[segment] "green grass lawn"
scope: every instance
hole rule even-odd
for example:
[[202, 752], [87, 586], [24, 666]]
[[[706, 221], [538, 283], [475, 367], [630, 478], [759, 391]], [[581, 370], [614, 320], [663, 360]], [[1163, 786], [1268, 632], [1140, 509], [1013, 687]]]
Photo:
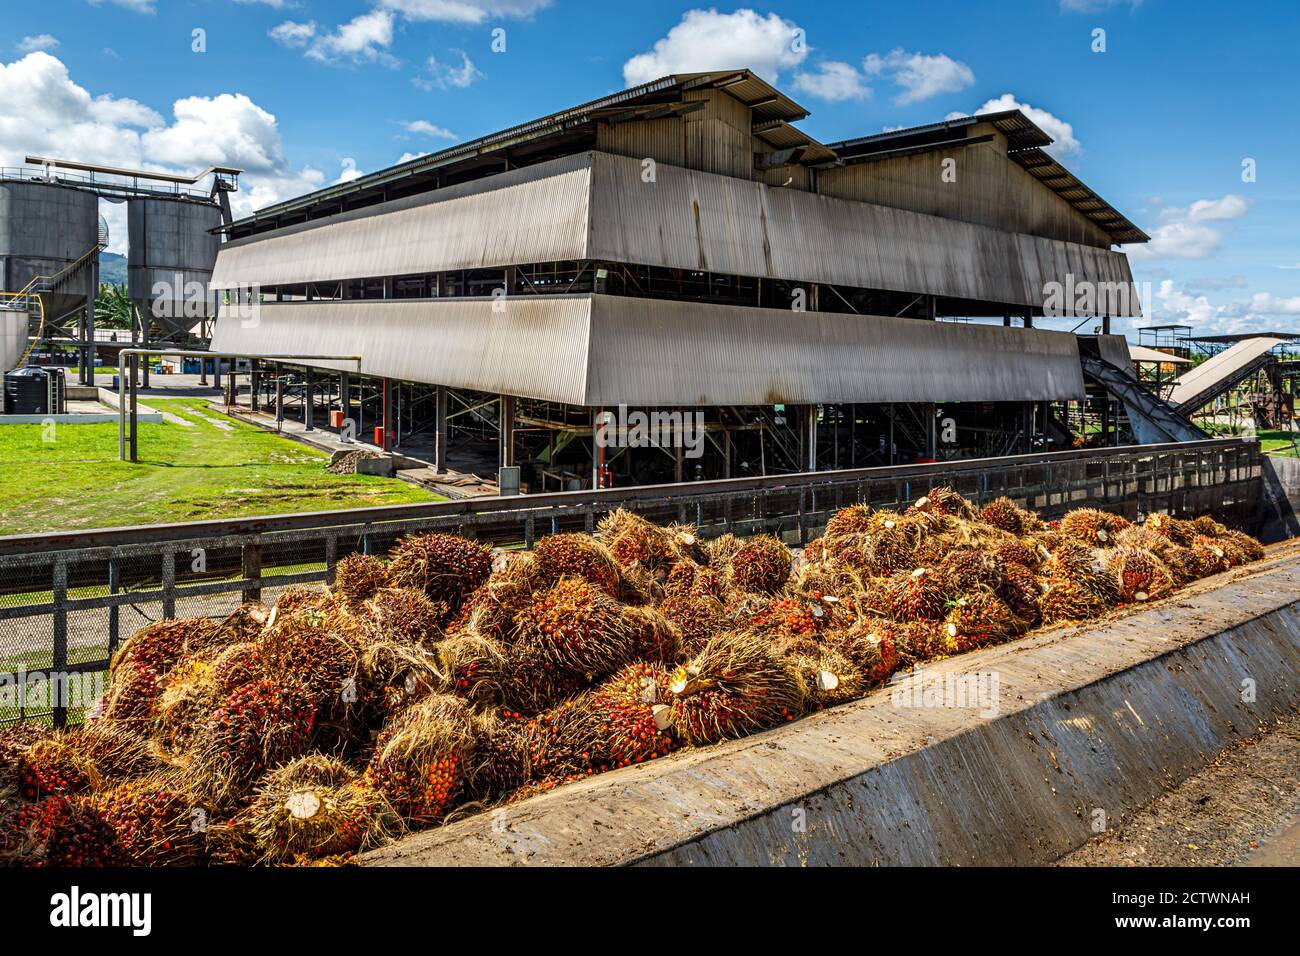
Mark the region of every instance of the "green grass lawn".
[[[1283, 431], [1277, 431], [1261, 430], [1256, 434], [1261, 444], [1261, 450], [1268, 454], [1284, 457], [1297, 457], [1292, 442], [1292, 433]], [[1300, 441], [1300, 435], [1296, 435], [1297, 441]]]
[[[117, 424], [57, 425], [49, 442], [43, 425], [2, 425], [0, 436], [0, 534], [7, 534], [365, 507], [440, 500], [412, 483], [374, 476], [334, 475], [324, 470], [329, 455], [229, 418], [209, 408], [206, 398], [168, 399], [150, 397], [146, 404], [196, 423], [188, 428], [172, 423], [138, 425], [138, 464], [117, 460]], [[225, 422], [232, 430], [219, 429], [204, 418]]]

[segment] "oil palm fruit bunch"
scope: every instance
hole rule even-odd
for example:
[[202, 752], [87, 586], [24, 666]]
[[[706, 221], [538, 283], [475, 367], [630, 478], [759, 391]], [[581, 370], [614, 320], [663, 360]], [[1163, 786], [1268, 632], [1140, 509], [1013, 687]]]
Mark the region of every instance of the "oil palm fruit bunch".
[[1242, 532], [1234, 530], [1228, 530], [1218, 536], [1218, 540], [1222, 542], [1226, 541], [1232, 544], [1241, 551], [1247, 562], [1261, 560], [1267, 555], [1264, 546], [1255, 538]]
[[98, 787], [105, 787], [162, 770], [162, 764], [146, 737], [111, 721], [99, 720], [84, 723], [65, 732], [66, 738], [71, 746], [89, 760], [99, 779]]
[[445, 603], [449, 610], [449, 616], [457, 612], [466, 598], [488, 578], [492, 570], [492, 557], [489, 549], [480, 544], [455, 535], [439, 533], [406, 536], [391, 550], [388, 571], [389, 580], [394, 587], [407, 587], [423, 590], [432, 601]]
[[833, 537], [846, 534], [857, 534], [870, 532], [874, 526], [872, 519], [874, 511], [866, 503], [858, 503], [838, 511], [828, 520], [825, 531], [826, 537]]
[[334, 593], [346, 608], [358, 609], [378, 592], [389, 585], [387, 565], [374, 555], [355, 553], [342, 558], [335, 567]]
[[1080, 621], [1095, 617], [1105, 612], [1111, 604], [1101, 595], [1083, 586], [1077, 578], [1060, 576], [1048, 579], [1039, 606], [1045, 623], [1066, 623]]
[[165, 776], [152, 776], [130, 781], [97, 795], [94, 800], [95, 807], [113, 833], [116, 844], [130, 865], [148, 866], [161, 865], [197, 865], [205, 862], [206, 852], [205, 834], [207, 811], [196, 804], [188, 793]]
[[1152, 513], [1147, 516], [1143, 524], [1145, 528], [1158, 534], [1183, 547], [1190, 547], [1194, 536], [1198, 533], [1192, 522], [1179, 519], [1163, 513]]
[[402, 819], [414, 826], [437, 822], [454, 806], [459, 797], [474, 755], [475, 737], [469, 711], [462, 700], [436, 693], [418, 701], [395, 716], [381, 731], [366, 773], [366, 780], [385, 796]]
[[995, 587], [1000, 579], [1000, 571], [995, 557], [981, 549], [970, 547], [960, 547], [948, 552], [938, 565], [938, 573], [956, 592], [966, 592]]
[[825, 641], [826, 646], [848, 659], [864, 677], [869, 686], [886, 682], [902, 663], [902, 649], [907, 643], [907, 626], [881, 618], [862, 618], [847, 629], [829, 634]]
[[188, 769], [195, 791], [206, 799], [223, 806], [244, 793], [248, 785], [266, 769], [310, 751], [315, 732], [316, 710], [300, 686], [283, 686], [264, 678], [240, 685], [223, 698], [196, 735]]
[[1007, 606], [1015, 616], [1030, 626], [1036, 626], [1041, 622], [1042, 618], [1039, 602], [1042, 591], [1037, 576], [1024, 565], [1013, 562], [1007, 562], [1000, 565], [999, 579], [994, 588], [994, 592]]
[[634, 606], [624, 608], [623, 617], [630, 634], [629, 658], [646, 662], [667, 664], [676, 662], [682, 654], [682, 634], [659, 607]]
[[939, 486], [931, 489], [926, 495], [914, 502], [910, 510], [925, 514], [954, 517], [970, 520], [976, 520], [980, 514], [970, 501], [947, 486]]
[[36, 742], [54, 736], [53, 727], [30, 721], [24, 721], [0, 727], [0, 806], [5, 806], [17, 799], [22, 779], [25, 775], [23, 753]]
[[901, 570], [888, 578], [881, 594], [888, 616], [899, 622], [918, 620], [942, 621], [946, 614], [946, 607], [953, 594], [953, 589], [937, 570], [921, 567], [909, 572]]
[[532, 721], [521, 714], [503, 710], [488, 710], [471, 715], [476, 743], [474, 761], [466, 782], [467, 795], [472, 799], [488, 802], [495, 802], [504, 798], [528, 782], [533, 773], [530, 749]]
[[210, 636], [201, 633], [187, 641], [186, 650], [189, 654], [211, 650], [219, 650], [232, 644], [257, 640], [268, 622], [272, 609], [257, 601], [250, 601], [242, 604], [216, 625]]
[[165, 755], [176, 756], [187, 753], [204, 721], [223, 697], [214, 678], [216, 657], [210, 652], [185, 658], [163, 679], [154, 718], [151, 736]]
[[760, 607], [748, 623], [755, 632], [769, 634], [776, 638], [791, 637], [817, 637], [834, 628], [848, 626], [847, 614], [838, 598], [788, 597], [772, 598]]
[[236, 688], [264, 676], [265, 664], [261, 645], [255, 641], [231, 645], [226, 648], [212, 661], [212, 679], [217, 692], [223, 696], [228, 694]]
[[431, 601], [424, 591], [411, 588], [380, 588], [362, 606], [363, 629], [369, 639], [389, 641], [413, 648], [430, 648], [445, 636], [440, 622], [447, 619], [449, 612], [446, 603]]
[[36, 741], [19, 752], [17, 778], [19, 795], [25, 800], [34, 801], [52, 795], [64, 796], [88, 792], [100, 784], [101, 778], [92, 761], [77, 747], [67, 734], [60, 733]]
[[902, 664], [908, 665], [944, 657], [952, 652], [945, 622], [937, 621], [919, 620], [902, 624], [903, 634], [897, 646]]
[[152, 724], [163, 680], [191, 646], [201, 646], [215, 634], [218, 624], [206, 619], [186, 619], [157, 622], [138, 631], [114, 655], [109, 671], [109, 687], [105, 698], [104, 717], [126, 723], [138, 731], [147, 732]]
[[682, 560], [674, 563], [669, 569], [663, 583], [663, 589], [665, 594], [672, 597], [678, 597], [690, 594], [695, 585], [697, 574], [706, 567], [690, 560]]
[[1032, 571], [1036, 570], [1041, 566], [1043, 559], [1043, 554], [1036, 543], [1022, 539], [1007, 540], [998, 545], [992, 554], [1000, 567], [1009, 564], [1018, 564]]
[[953, 652], [960, 653], [1004, 642], [1026, 630], [1026, 625], [991, 591], [981, 591], [964, 595], [954, 602], [944, 623]]
[[474, 635], [504, 642], [510, 641], [515, 615], [530, 603], [537, 592], [545, 589], [540, 586], [541, 573], [533, 556], [528, 553], [509, 554], [504, 568], [492, 573], [488, 579], [467, 598], [448, 629], [450, 633]]
[[1120, 546], [1112, 550], [1108, 557], [1107, 566], [1115, 579], [1119, 602], [1124, 603], [1143, 602], [1167, 596], [1175, 587], [1173, 576], [1159, 558], [1149, 550]]
[[1090, 508], [1079, 508], [1066, 513], [1061, 520], [1060, 531], [1067, 537], [1081, 541], [1092, 547], [1109, 547], [1114, 545], [1117, 535], [1131, 524], [1121, 516]]
[[503, 704], [507, 696], [506, 688], [510, 681], [510, 664], [504, 646], [490, 638], [469, 634], [452, 635], [438, 645], [437, 654], [442, 691], [462, 698], [476, 706], [495, 707]]
[[720, 632], [727, 624], [724, 605], [714, 597], [686, 595], [665, 598], [658, 606], [659, 612], [676, 627], [681, 637], [683, 653], [691, 657], [699, 651], [708, 640]]
[[664, 700], [671, 696], [668, 690], [669, 673], [664, 667], [645, 663], [635, 663], [623, 668], [597, 687], [539, 716], [537, 723], [543, 738], [549, 737], [548, 754], [543, 766], [547, 775], [560, 777], [596, 773], [644, 762], [669, 753], [678, 746], [672, 730], [670, 707]]
[[599, 537], [620, 567], [638, 566], [652, 572], [671, 563], [675, 556], [674, 549], [667, 531], [633, 512], [620, 508], [605, 516], [598, 525]]
[[579, 577], [613, 597], [619, 597], [620, 577], [618, 564], [604, 545], [585, 534], [559, 534], [543, 538], [534, 547], [533, 554], [539, 574], [538, 587], [550, 587], [566, 576]]
[[0, 809], [0, 866], [79, 867], [121, 866], [127, 863], [116, 841], [115, 835], [89, 798], [78, 796], [50, 796], [36, 803], [8, 805]]
[[1093, 548], [1079, 540], [1065, 540], [1052, 550], [1041, 568], [1043, 575], [1047, 577], [1067, 577], [1101, 569], [1103, 565]]
[[354, 618], [309, 610], [282, 617], [262, 640], [261, 647], [267, 676], [275, 686], [293, 693], [311, 712], [315, 729], [343, 724], [358, 713], [359, 705], [359, 664], [363, 644], [358, 635], [359, 626]]
[[837, 648], [819, 645], [813, 642], [803, 641], [786, 651], [786, 656], [804, 682], [806, 708], [815, 709], [837, 705], [858, 698], [873, 685], [861, 668]]
[[267, 622], [270, 627], [276, 618], [287, 613], [307, 609], [323, 609], [331, 600], [331, 595], [324, 589], [316, 586], [296, 585], [287, 588], [282, 592], [273, 605], [274, 616]]
[[259, 852], [260, 862], [271, 864], [301, 863], [339, 855], [349, 855], [382, 845], [404, 832], [402, 821], [383, 794], [360, 778], [354, 771], [338, 759], [318, 753], [305, 756], [273, 770], [262, 779], [246, 815], [246, 824]]
[[1211, 516], [1203, 515], [1191, 520], [1192, 529], [1195, 533], [1217, 538], [1227, 533], [1229, 529]]
[[987, 503], [980, 511], [980, 519], [988, 524], [1017, 536], [1025, 534], [1034, 529], [1039, 521], [1033, 513], [1020, 508], [1010, 497], [1002, 496]]
[[1197, 577], [1204, 577], [1230, 570], [1233, 565], [1233, 556], [1230, 550], [1224, 547], [1221, 541], [1206, 535], [1196, 534], [1192, 538], [1189, 546], [1200, 571]]
[[746, 592], [771, 594], [781, 590], [789, 579], [793, 562], [793, 558], [789, 548], [773, 535], [759, 535], [745, 541], [741, 548], [732, 556], [728, 565], [728, 583], [734, 589]]
[[742, 633], [730, 633], [714, 637], [690, 663], [675, 671], [670, 681], [672, 724], [680, 740], [698, 746], [759, 731], [798, 717], [804, 709], [806, 691], [800, 675], [791, 665], [773, 652], [768, 641], [761, 637]]

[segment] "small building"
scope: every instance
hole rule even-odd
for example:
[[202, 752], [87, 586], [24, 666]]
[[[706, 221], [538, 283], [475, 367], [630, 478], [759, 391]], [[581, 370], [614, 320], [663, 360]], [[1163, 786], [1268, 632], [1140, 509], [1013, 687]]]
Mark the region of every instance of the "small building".
[[[294, 378], [319, 423], [323, 405], [388, 445], [429, 450], [437, 464], [486, 470], [517, 463], [529, 489], [683, 480], [1012, 453], [1067, 439], [1051, 409], [1087, 397], [1078, 336], [1034, 327], [1034, 318], [1061, 313], [1106, 334], [1111, 316], [1140, 316], [1127, 258], [1112, 247], [1149, 238], [1044, 151], [1053, 140], [1019, 111], [986, 114], [829, 144], [819, 143], [795, 126], [808, 112], [751, 71], [667, 77], [274, 206], [229, 225], [212, 281], [230, 300], [216, 322], [213, 351], [265, 355], [359, 355], [360, 363], [303, 362]], [[1114, 365], [1130, 368], [1123, 339], [1112, 335], [1097, 344]]]

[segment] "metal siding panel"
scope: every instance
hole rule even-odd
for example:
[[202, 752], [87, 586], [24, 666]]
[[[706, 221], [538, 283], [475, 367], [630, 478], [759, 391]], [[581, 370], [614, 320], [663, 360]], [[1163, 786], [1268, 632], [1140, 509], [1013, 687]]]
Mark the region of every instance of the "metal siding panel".
[[[212, 351], [257, 354], [360, 354], [363, 374], [584, 405], [590, 296], [513, 297], [500, 303], [505, 307], [496, 312], [492, 299], [402, 300], [359, 300], [262, 304], [255, 320], [242, 320], [231, 313], [217, 318]], [[355, 368], [345, 363], [311, 363], [323, 368]]]
[[1115, 272], [1128, 272], [1123, 254], [869, 203], [843, 200], [660, 164], [655, 184], [641, 182], [639, 162], [598, 152], [592, 156], [591, 256], [600, 259], [786, 279], [832, 283], [1040, 307], [1046, 281], [1064, 281], [1072, 270], [1077, 281], [1104, 281]]
[[1084, 387], [1075, 336], [1065, 333], [873, 316], [868, 317], [597, 296], [592, 311], [589, 405], [762, 405], [778, 403], [978, 401], [1039, 401], [1083, 398]]
[[222, 246], [213, 277], [213, 287], [267, 286], [470, 268], [501, 267], [512, 264], [585, 258], [589, 193], [589, 163], [586, 155], [558, 160], [466, 185], [474, 188], [451, 187], [422, 195], [418, 202], [400, 201]]

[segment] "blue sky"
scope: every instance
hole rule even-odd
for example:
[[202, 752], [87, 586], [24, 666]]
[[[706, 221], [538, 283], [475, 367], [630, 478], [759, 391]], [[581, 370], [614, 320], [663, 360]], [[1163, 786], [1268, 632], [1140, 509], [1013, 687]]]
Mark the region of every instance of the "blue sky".
[[[1272, 0], [1245, 5], [1194, 0], [1046, 0], [705, 4], [514, 0], [48, 0], [40, 4], [7, 3], [0, 53], [0, 164], [16, 163], [27, 152], [56, 152], [112, 163], [183, 169], [224, 161], [248, 169], [240, 211], [284, 198], [599, 96], [660, 72], [748, 65], [765, 74], [813, 112], [802, 126], [824, 141], [922, 123], [999, 104], [1033, 107], [1031, 115], [1058, 138], [1058, 158], [1157, 239], [1147, 251], [1131, 251], [1136, 278], [1153, 284], [1150, 320], [1191, 322], [1203, 329], [1300, 328], [1300, 133], [1295, 120], [1300, 3]], [[1245, 159], [1255, 160], [1255, 182], [1242, 181]], [[494, 30], [504, 30], [504, 51], [493, 50]], [[1094, 52], [1097, 30], [1104, 30], [1105, 52]]]

